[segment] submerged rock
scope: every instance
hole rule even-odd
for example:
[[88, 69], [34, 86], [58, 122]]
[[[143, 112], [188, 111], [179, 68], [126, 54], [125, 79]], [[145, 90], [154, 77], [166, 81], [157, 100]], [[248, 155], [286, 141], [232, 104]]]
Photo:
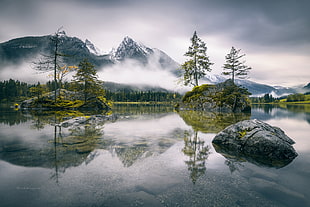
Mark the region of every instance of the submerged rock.
[[62, 122], [59, 124], [57, 125], [59, 126], [67, 128], [73, 126], [77, 126], [87, 124], [101, 125], [108, 121], [114, 122], [115, 120], [116, 122], [117, 116], [114, 114], [110, 114], [112, 115], [99, 115], [85, 116], [75, 117]]
[[268, 124], [255, 119], [253, 120], [245, 120], [229, 126], [215, 136], [212, 142], [217, 152], [222, 153], [225, 157], [245, 159], [250, 162], [272, 167], [282, 167], [290, 163], [297, 155], [296, 151], [292, 146], [295, 142], [286, 135], [280, 128], [271, 126]]

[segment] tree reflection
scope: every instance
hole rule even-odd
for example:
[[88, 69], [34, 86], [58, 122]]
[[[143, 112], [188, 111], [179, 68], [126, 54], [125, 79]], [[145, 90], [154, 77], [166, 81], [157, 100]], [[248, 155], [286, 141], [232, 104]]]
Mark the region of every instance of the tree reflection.
[[190, 172], [190, 177], [194, 185], [196, 183], [197, 179], [201, 176], [205, 174], [206, 170], [205, 162], [207, 159], [210, 153], [210, 146], [204, 146], [205, 142], [198, 137], [198, 132], [194, 130], [194, 133], [190, 131], [185, 131], [184, 134], [184, 147], [182, 151], [185, 155], [189, 157], [189, 160], [185, 161], [187, 165]]
[[59, 142], [59, 140], [57, 140], [62, 138], [61, 132], [61, 128], [60, 126], [57, 134], [57, 128], [58, 128], [55, 124], [54, 129], [54, 161], [55, 173], [52, 174], [51, 179], [55, 180], [57, 184], [59, 181], [59, 172], [58, 165], [57, 148], [57, 142]]

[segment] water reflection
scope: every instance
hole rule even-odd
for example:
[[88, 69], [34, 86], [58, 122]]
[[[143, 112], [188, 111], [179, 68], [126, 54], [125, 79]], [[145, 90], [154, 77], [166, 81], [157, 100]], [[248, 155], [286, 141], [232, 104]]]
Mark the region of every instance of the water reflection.
[[[59, 174], [65, 172], [68, 167], [76, 167], [85, 162], [89, 163], [96, 157], [91, 153], [99, 149], [103, 149], [109, 151], [112, 155], [116, 155], [123, 164], [124, 167], [130, 167], [137, 161], [148, 157], [155, 154], [162, 154], [180, 139], [183, 130], [171, 124], [178, 116], [173, 113], [166, 113], [167, 107], [159, 107], [143, 107], [142, 114], [137, 116], [138, 109], [134, 107], [134, 110], [127, 110], [126, 114], [122, 114], [123, 107], [118, 108], [117, 114], [121, 114], [117, 124], [107, 121], [92, 122], [92, 120], [77, 124], [62, 124], [69, 118], [78, 116], [87, 117], [84, 113], [76, 111], [32, 111], [24, 113], [20, 112], [21, 116], [26, 116], [30, 120], [24, 125], [7, 131], [7, 135], [3, 135], [0, 145], [0, 159], [16, 165], [28, 167], [42, 167], [56, 170], [51, 177], [58, 182]], [[27, 137], [23, 138], [23, 133], [27, 136], [32, 136], [31, 140]], [[4, 119], [11, 119], [10, 114], [6, 114], [9, 115]], [[172, 127], [162, 128], [168, 125]], [[154, 133], [157, 127], [157, 133]], [[104, 134], [107, 130], [107, 135]], [[148, 114], [147, 109], [150, 110]]]
[[134, 115], [153, 114], [158, 114], [169, 113], [175, 109], [171, 106], [173, 105], [154, 104], [144, 104], [140, 103], [142, 104], [114, 104], [113, 107], [113, 113], [125, 115]]
[[192, 126], [195, 131], [199, 131], [205, 133], [217, 133], [219, 132], [228, 126], [243, 120], [247, 120], [250, 119], [251, 115], [250, 113], [221, 113], [215, 112], [195, 111], [180, 111], [178, 113], [185, 123], [191, 126]]
[[[0, 106], [0, 123], [10, 126], [21, 124], [26, 122], [32, 119], [32, 117], [26, 116], [19, 111], [13, 110], [12, 109], [8, 110], [8, 108], [1, 108]], [[9, 117], [11, 118], [8, 118]]]
[[246, 154], [232, 150], [229, 149], [225, 147], [213, 144], [213, 146], [215, 149], [217, 153], [219, 153], [224, 156], [227, 160], [225, 163], [229, 168], [231, 171], [235, 171], [242, 162], [249, 162], [258, 166], [264, 167], [281, 168], [285, 167], [286, 166], [294, 160], [294, 158], [288, 159], [276, 159], [266, 156], [251, 154]]
[[198, 132], [196, 131], [185, 131], [184, 134], [184, 147], [182, 151], [189, 159], [185, 162], [188, 167], [188, 169], [190, 172], [190, 177], [194, 185], [196, 183], [197, 179], [201, 176], [205, 174], [206, 170], [206, 165], [205, 163], [210, 153], [210, 146], [206, 145], [205, 147], [205, 141], [204, 141], [199, 137], [198, 136]]
[[310, 125], [310, 104], [282, 104], [276, 105], [268, 104], [258, 105], [260, 104], [256, 104], [252, 106], [252, 119], [256, 118], [264, 121], [272, 119], [275, 117], [280, 118], [286, 118], [298, 120], [306, 120]]
[[206, 173], [206, 162], [211, 152], [211, 146], [207, 145], [206, 146], [204, 141], [198, 137], [198, 132], [207, 133], [217, 133], [225, 128], [230, 125], [238, 122], [244, 120], [250, 119], [251, 113], [220, 113], [216, 112], [196, 111], [179, 111], [178, 114], [184, 121], [188, 125], [192, 127], [192, 130], [186, 131], [184, 133], [184, 147], [181, 151], [190, 158], [185, 162], [190, 172], [190, 177], [193, 183], [195, 184], [198, 178]]
[[[281, 127], [295, 140], [299, 156], [290, 165], [280, 169], [260, 167], [249, 163], [243, 157], [224, 156], [214, 151], [211, 141], [215, 134], [227, 126], [243, 119], [250, 119], [249, 115], [223, 114], [196, 112], [173, 113], [151, 107], [149, 113], [144, 106], [141, 113], [136, 106], [134, 111], [125, 107], [113, 112], [120, 116], [116, 122], [105, 122], [100, 124], [86, 123], [64, 127], [59, 123], [67, 117], [74, 117], [70, 111], [66, 115], [44, 114], [12, 112], [1, 115], [0, 132], [0, 174], [3, 179], [0, 180], [0, 193], [3, 198], [1, 202], [4, 206], [51, 206], [61, 206], [65, 204], [71, 206], [207, 206], [309, 206], [309, 193], [307, 184], [309, 180], [309, 141], [306, 137], [309, 131], [309, 125], [305, 121], [306, 113], [296, 113], [280, 108], [268, 109], [268, 113], [262, 109], [252, 109], [252, 118], [265, 117], [269, 124]], [[17, 117], [24, 121], [19, 124]]]

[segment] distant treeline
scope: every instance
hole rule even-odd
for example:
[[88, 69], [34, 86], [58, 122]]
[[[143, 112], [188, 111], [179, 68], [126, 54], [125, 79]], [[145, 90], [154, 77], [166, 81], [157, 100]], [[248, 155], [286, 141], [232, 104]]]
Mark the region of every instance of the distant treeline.
[[15, 100], [19, 98], [25, 97], [29, 97], [30, 95], [29, 90], [32, 85], [28, 84], [23, 82], [17, 81], [10, 79], [11, 80], [1, 81], [0, 84], [0, 98], [1, 102], [6, 101], [11, 101]]
[[[39, 82], [36, 84], [30, 84], [10, 79], [11, 80], [0, 81], [0, 98], [1, 102], [7, 102], [20, 101], [39, 96], [38, 93], [44, 93], [48, 92], [53, 91], [54, 85], [54, 81], [49, 81], [43, 85]], [[177, 93], [170, 92], [146, 91], [134, 91], [123, 89], [125, 90], [119, 89], [119, 91], [113, 92], [106, 90], [105, 95], [106, 99], [116, 102], [170, 102], [177, 101], [181, 99], [181, 95]], [[61, 86], [65, 89], [70, 90], [72, 84], [66, 82]], [[39, 90], [33, 90], [35, 89], [41, 89]]]
[[133, 91], [129, 92], [125, 90], [124, 90], [116, 92], [106, 91], [106, 99], [109, 100], [116, 102], [166, 102], [172, 102], [180, 100], [182, 96], [181, 95], [177, 93], [165, 92], [143, 91]]
[[260, 97], [250, 97], [251, 103], [270, 103], [279, 101], [279, 98], [276, 98], [274, 97], [270, 94], [265, 94], [264, 96]]
[[[15, 101], [24, 100], [28, 98], [33, 97], [36, 95], [31, 88], [34, 88], [42, 85], [38, 82], [37, 84], [30, 84], [16, 80], [11, 79], [9, 80], [0, 81], [0, 98], [1, 102], [9, 101]], [[53, 81], [49, 81], [45, 84], [44, 85], [45, 91], [52, 91], [53, 89], [53, 85], [54, 85]]]
[[298, 93], [292, 94], [285, 96], [284, 96], [277, 98], [274, 97], [270, 94], [266, 94], [262, 97], [250, 97], [251, 102], [254, 103], [270, 103], [287, 102], [297, 102], [308, 101], [309, 99], [309, 92], [303, 94], [302, 93]]

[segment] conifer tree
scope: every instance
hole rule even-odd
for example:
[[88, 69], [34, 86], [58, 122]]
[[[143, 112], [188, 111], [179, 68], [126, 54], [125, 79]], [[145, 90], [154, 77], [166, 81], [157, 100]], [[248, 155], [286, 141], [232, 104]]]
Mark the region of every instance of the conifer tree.
[[188, 85], [190, 84], [194, 86], [198, 86], [199, 85], [198, 80], [204, 76], [206, 75], [206, 71], [210, 72], [211, 70], [210, 66], [214, 64], [210, 62], [209, 58], [206, 54], [207, 49], [206, 45], [197, 35], [196, 31], [195, 31], [192, 38], [191, 39], [191, 45], [188, 50], [185, 54], [185, 56], [189, 57], [189, 60], [188, 60], [181, 65], [181, 69], [184, 70], [183, 78], [184, 84], [184, 85]]
[[93, 64], [92, 64], [86, 59], [85, 59], [79, 63], [76, 75], [73, 76], [74, 79], [73, 82], [80, 86], [84, 96], [84, 101], [85, 103], [89, 97], [103, 95], [103, 91], [104, 92], [99, 80], [97, 78], [97, 74]]
[[239, 54], [241, 50], [242, 49], [237, 50], [233, 47], [232, 46], [230, 53], [225, 56], [226, 60], [226, 62], [223, 67], [224, 72], [223, 70], [222, 74], [224, 75], [231, 76], [232, 81], [234, 82], [235, 78], [236, 77], [240, 77], [238, 78], [244, 79], [247, 77], [248, 73], [251, 68], [245, 65], [245, 60], [243, 61], [239, 60], [246, 55], [244, 54]]

